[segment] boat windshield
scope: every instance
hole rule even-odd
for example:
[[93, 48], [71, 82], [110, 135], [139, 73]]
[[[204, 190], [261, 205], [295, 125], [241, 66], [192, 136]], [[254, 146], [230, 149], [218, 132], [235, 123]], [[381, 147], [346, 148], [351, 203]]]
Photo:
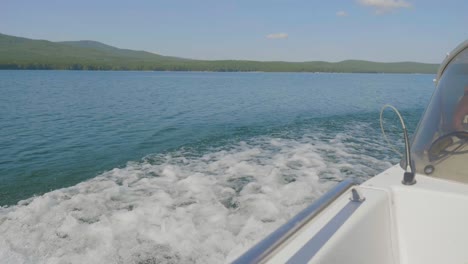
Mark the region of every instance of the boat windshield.
[[468, 183], [468, 41], [458, 47], [443, 63], [439, 72], [436, 83], [436, 89], [424, 114], [419, 124], [413, 139], [412, 146], [412, 158], [416, 172], [425, 175], [458, 181]]

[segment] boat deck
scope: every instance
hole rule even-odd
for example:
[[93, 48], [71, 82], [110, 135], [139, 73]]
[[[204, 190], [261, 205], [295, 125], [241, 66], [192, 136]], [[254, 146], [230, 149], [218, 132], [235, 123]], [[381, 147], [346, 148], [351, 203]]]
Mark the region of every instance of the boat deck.
[[[284, 237], [280, 245], [275, 245], [273, 250], [259, 259], [250, 258], [251, 262], [272, 263], [324, 263], [395, 264], [468, 263], [468, 228], [462, 228], [468, 225], [468, 185], [433, 178], [420, 175], [416, 176], [417, 184], [409, 186], [401, 184], [403, 171], [399, 166], [395, 166], [359, 186], [350, 188], [298, 229]], [[354, 188], [366, 199], [362, 201], [350, 200]], [[249, 258], [238, 259], [244, 263], [249, 262]]]

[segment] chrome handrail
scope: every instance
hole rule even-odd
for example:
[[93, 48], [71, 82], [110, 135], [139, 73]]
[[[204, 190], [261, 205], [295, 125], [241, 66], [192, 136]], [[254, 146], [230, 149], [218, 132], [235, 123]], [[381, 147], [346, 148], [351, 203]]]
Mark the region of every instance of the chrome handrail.
[[234, 261], [233, 264], [240, 264], [259, 263], [265, 260], [275, 249], [289, 238], [308, 222], [320, 213], [324, 209], [356, 183], [351, 180], [344, 180], [337, 185], [295, 216], [272, 233], [254, 246]]

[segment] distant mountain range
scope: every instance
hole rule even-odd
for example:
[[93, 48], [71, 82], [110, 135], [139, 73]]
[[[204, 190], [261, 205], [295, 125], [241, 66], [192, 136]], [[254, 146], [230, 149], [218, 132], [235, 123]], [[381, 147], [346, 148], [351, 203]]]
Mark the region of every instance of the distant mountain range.
[[356, 60], [348, 60], [334, 63], [321, 61], [297, 62], [230, 60], [196, 60], [174, 57], [164, 56], [148, 52], [116, 48], [99, 42], [86, 40], [82, 41], [53, 42], [45, 40], [36, 40], [0, 34], [0, 69], [32, 69], [47, 70], [51, 69], [70, 70], [139, 70], [162, 71], [218, 71], [222, 72], [241, 71], [288, 72], [338, 72], [361, 73], [436, 73], [439, 64], [432, 64], [412, 62], [402, 62], [386, 63]]

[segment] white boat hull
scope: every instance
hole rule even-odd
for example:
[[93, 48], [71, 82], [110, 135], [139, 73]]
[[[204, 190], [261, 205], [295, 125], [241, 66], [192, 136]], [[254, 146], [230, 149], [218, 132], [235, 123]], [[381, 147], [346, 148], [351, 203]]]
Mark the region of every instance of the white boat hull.
[[[468, 263], [468, 220], [468, 185], [416, 174], [417, 184], [409, 186], [401, 184], [404, 171], [398, 166], [394, 166], [364, 183], [347, 189], [323, 209], [314, 212], [313, 217], [302, 223], [285, 224], [289, 232], [266, 238], [234, 263], [320, 263], [395, 264]], [[357, 189], [365, 201], [351, 201], [352, 189]]]

